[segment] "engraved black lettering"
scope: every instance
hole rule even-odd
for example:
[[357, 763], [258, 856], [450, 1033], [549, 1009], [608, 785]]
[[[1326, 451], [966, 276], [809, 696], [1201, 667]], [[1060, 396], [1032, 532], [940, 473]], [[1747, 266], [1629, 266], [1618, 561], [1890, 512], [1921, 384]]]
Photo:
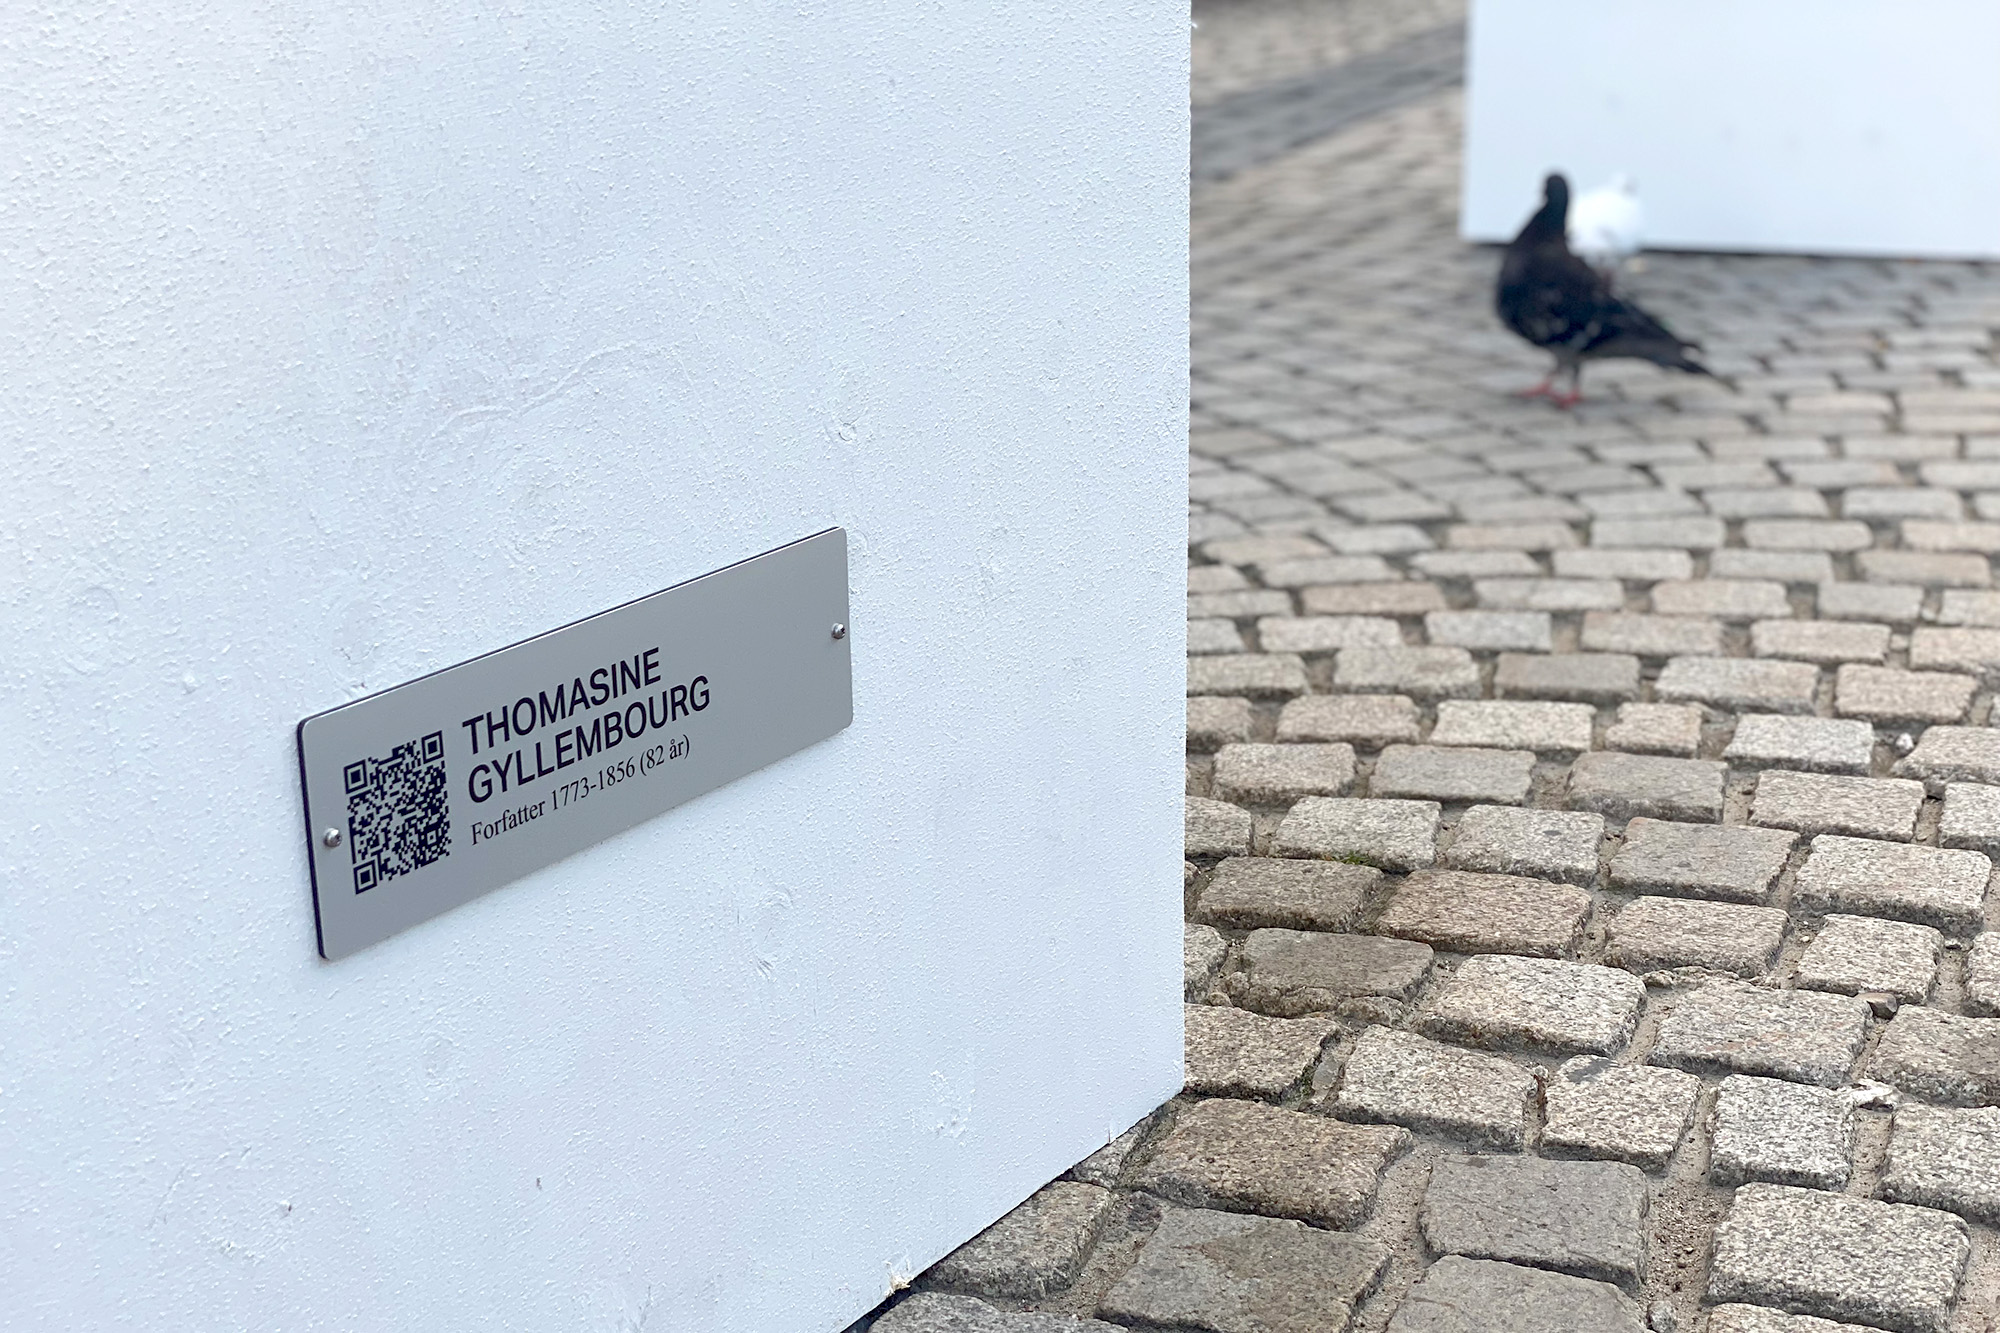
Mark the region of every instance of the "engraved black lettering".
[[[624, 723], [627, 736], [635, 738], [644, 733], [647, 723], [647, 710], [644, 701], [629, 705], [625, 711]], [[632, 721], [633, 712], [637, 712], [638, 720], [636, 726]]]
[[[515, 735], [524, 738], [534, 730], [537, 724], [537, 703], [533, 696], [520, 698], [513, 706], [511, 721]], [[526, 709], [526, 722], [522, 721], [522, 709]]]
[[593, 706], [601, 706], [611, 697], [609, 686], [606, 681], [607, 669], [600, 668], [593, 671], [590, 676], [591, 697], [589, 702]]
[[643, 683], [648, 686], [659, 683], [659, 673], [657, 661], [660, 649], [656, 646], [643, 654], [644, 679]]
[[476, 716], [461, 723], [462, 727], [468, 730], [472, 741], [472, 753], [476, 755], [480, 749], [478, 725], [482, 718]]
[[[690, 693], [692, 700], [692, 708], [696, 711], [704, 710], [708, 705], [709, 701], [708, 678], [704, 676], [696, 676], [690, 684]], [[694, 688], [700, 686], [698, 694]]]
[[475, 766], [468, 776], [468, 794], [475, 803], [486, 801], [492, 795], [493, 783], [488, 764], [482, 763]]
[[555, 721], [567, 719], [569, 709], [569, 695], [565, 687], [559, 686], [555, 689], [553, 702], [547, 692], [542, 692], [539, 696], [539, 721], [541, 725], [550, 725]]
[[688, 698], [688, 686], [677, 684], [670, 689], [671, 705], [671, 715], [670, 720], [676, 720], [684, 713], [689, 711]]

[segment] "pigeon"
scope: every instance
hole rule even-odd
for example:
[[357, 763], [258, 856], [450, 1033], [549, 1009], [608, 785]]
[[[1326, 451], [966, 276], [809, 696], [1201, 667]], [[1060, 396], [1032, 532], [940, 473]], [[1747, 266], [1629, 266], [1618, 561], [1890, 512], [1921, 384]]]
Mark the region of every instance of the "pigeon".
[[[1560, 407], [1572, 407], [1579, 401], [1581, 364], [1589, 359], [1641, 358], [1664, 368], [1708, 376], [1713, 373], [1688, 355], [1700, 345], [1683, 340], [1638, 306], [1613, 294], [1604, 278], [1571, 252], [1564, 235], [1570, 188], [1562, 174], [1551, 174], [1544, 182], [1544, 202], [1506, 249], [1496, 291], [1496, 311], [1504, 324], [1523, 339], [1555, 355], [1556, 365], [1547, 378], [1522, 397], [1548, 397]], [[1569, 376], [1567, 393], [1551, 389], [1557, 374]]]
[[1572, 251], [1610, 279], [1640, 248], [1644, 214], [1630, 177], [1619, 172], [1605, 185], [1583, 193], [1573, 203], [1567, 225], [1567, 237]]

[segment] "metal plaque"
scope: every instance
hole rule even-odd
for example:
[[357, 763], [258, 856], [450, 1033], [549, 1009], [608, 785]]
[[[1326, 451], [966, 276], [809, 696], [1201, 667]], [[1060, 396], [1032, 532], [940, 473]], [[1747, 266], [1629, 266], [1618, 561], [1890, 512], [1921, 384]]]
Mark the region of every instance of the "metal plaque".
[[300, 722], [298, 739], [319, 950], [329, 961], [351, 953], [841, 731], [852, 721], [846, 534], [838, 527]]

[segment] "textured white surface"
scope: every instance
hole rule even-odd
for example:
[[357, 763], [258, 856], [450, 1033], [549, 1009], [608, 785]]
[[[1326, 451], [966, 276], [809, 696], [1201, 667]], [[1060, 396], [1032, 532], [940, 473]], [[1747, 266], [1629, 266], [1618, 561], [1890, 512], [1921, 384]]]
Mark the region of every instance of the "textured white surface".
[[1462, 231], [1469, 240], [1506, 240], [1537, 206], [1543, 174], [1560, 168], [1582, 189], [1622, 171], [1632, 175], [1647, 209], [1646, 243], [1650, 248], [2000, 257], [2000, 119], [2000, 7], [1987, 0], [1629, 0], [1472, 0]]
[[[6, 642], [0, 724], [0, 983], [9, 1035], [0, 1046], [0, 1297], [10, 1328], [833, 1329], [1179, 1088], [1186, 11], [1095, 0], [964, 6], [599, 5], [67, 4], [35, 0], [0, 15], [10, 176], [0, 218], [0, 630]], [[852, 532], [857, 722], [838, 738], [338, 964], [315, 958], [291, 734], [297, 718], [839, 522]]]

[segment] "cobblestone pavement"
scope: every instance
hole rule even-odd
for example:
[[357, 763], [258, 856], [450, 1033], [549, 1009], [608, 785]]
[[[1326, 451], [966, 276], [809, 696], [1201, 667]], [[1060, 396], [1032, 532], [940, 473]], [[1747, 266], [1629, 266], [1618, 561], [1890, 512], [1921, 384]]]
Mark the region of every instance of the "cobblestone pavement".
[[1655, 254], [1630, 286], [1678, 329], [1704, 341], [1724, 386], [1623, 364], [1591, 368], [1576, 412], [1508, 397], [1545, 368], [1489, 314], [1496, 253], [1454, 239], [1460, 99], [1435, 94], [1196, 194], [1189, 588], [1186, 1093], [921, 1278], [879, 1332], [1110, 1333], [1112, 1325], [1244, 1333], [1855, 1333], [1991, 1333], [2000, 1326], [2000, 942], [1986, 897], [2000, 843], [2000, 597], [1991, 562], [2000, 545], [2000, 266]]

